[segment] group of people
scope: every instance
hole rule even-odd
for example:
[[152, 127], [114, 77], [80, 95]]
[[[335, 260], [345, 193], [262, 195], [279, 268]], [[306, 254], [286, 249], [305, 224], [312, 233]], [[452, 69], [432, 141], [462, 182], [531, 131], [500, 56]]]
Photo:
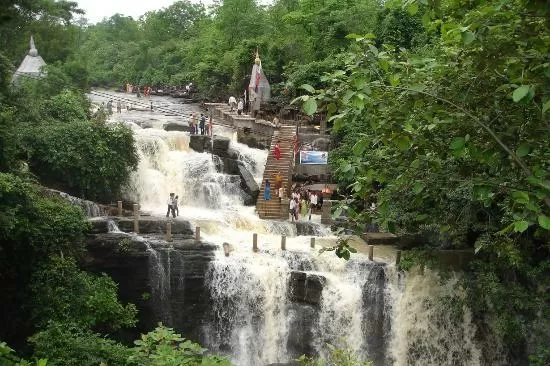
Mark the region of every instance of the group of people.
[[291, 194], [291, 198], [289, 204], [289, 212], [292, 221], [298, 220], [300, 214], [304, 218], [309, 215], [309, 220], [311, 220], [311, 216], [314, 211], [321, 208], [322, 204], [323, 198], [321, 194], [317, 194], [317, 192], [308, 190], [304, 192], [303, 190], [296, 190]]
[[242, 115], [244, 110], [244, 102], [243, 98], [239, 98], [238, 102], [237, 100], [234, 96], [230, 96], [228, 103], [228, 104], [230, 107], [230, 111], [232, 112], [236, 109], [238, 115]]
[[[276, 194], [279, 199], [280, 202], [284, 194], [283, 184], [283, 180], [282, 176], [280, 172], [277, 172], [274, 176], [274, 189]], [[267, 201], [271, 199], [271, 182], [267, 179], [266, 179], [264, 187], [264, 200]]]
[[173, 218], [174, 218], [179, 215], [178, 200], [178, 196], [174, 193], [170, 193], [169, 200], [168, 198], [167, 203], [168, 208], [167, 210], [166, 217], [169, 217], [170, 213], [172, 214]]
[[[310, 221], [311, 219], [311, 215], [322, 207], [323, 201], [323, 195], [314, 191], [301, 189], [297, 188], [292, 192], [289, 203], [289, 212], [292, 221], [298, 220], [300, 215], [304, 218], [307, 216]], [[284, 191], [282, 183], [282, 177], [279, 171], [274, 177], [274, 188], [280, 202], [284, 196]], [[264, 200], [267, 201], [271, 199], [271, 183], [269, 179], [266, 179], [264, 186]]]
[[209, 118], [208, 125], [206, 122], [206, 116], [202, 113], [200, 114], [200, 118], [198, 118], [196, 113], [192, 113], [189, 118], [190, 134], [212, 135], [212, 128], [213, 124], [212, 117]]
[[[139, 99], [141, 96], [141, 90], [140, 86], [136, 86], [129, 83], [124, 84], [124, 91], [127, 93], [136, 93], [136, 95]], [[147, 86], [143, 87], [143, 95], [146, 97], [150, 96], [152, 91], [152, 87], [150, 86]]]

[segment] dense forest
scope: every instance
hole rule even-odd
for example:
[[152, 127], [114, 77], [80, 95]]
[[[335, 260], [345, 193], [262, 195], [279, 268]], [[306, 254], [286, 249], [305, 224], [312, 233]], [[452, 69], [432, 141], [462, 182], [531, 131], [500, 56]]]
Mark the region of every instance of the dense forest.
[[[222, 100], [245, 89], [255, 51], [259, 52], [276, 101], [300, 106], [305, 114], [327, 118], [332, 129], [333, 149], [330, 160], [343, 198], [334, 215], [346, 215], [354, 228], [361, 231], [369, 224], [406, 236], [421, 244], [405, 253], [401, 268], [438, 265], [431, 254], [434, 249], [475, 249], [476, 257], [460, 281], [468, 295], [451, 299], [448, 311], [458, 314], [467, 305], [479, 323], [491, 328], [501, 337], [511, 364], [544, 365], [550, 363], [550, 301], [548, 288], [550, 267], [550, 8], [545, 0], [275, 0], [267, 6], [252, 0], [219, 0], [209, 7], [185, 0], [135, 19], [118, 14], [91, 25], [74, 1], [12, 0], [1, 6], [0, 21], [0, 280], [2, 290], [0, 340], [7, 341], [18, 353], [56, 365], [138, 364], [163, 365], [163, 360], [183, 357], [192, 364], [222, 364], [228, 361], [214, 357], [203, 358], [203, 349], [161, 326], [132, 347], [118, 343], [117, 332], [136, 323], [136, 307], [118, 302], [116, 285], [110, 278], [81, 271], [77, 265], [88, 223], [78, 209], [42, 193], [41, 185], [62, 189], [84, 198], [108, 202], [117, 197], [138, 162], [131, 130], [102, 124], [101, 118], [93, 117], [84, 94], [91, 87], [120, 87], [125, 83], [162, 86], [195, 83], [203, 100]], [[26, 52], [31, 34], [47, 64], [48, 76], [39, 82], [25, 79], [17, 88], [10, 87], [12, 74]], [[5, 344], [0, 342], [0, 361], [24, 365]], [[377, 210], [364, 209], [375, 201]], [[344, 242], [340, 255], [348, 250]]]

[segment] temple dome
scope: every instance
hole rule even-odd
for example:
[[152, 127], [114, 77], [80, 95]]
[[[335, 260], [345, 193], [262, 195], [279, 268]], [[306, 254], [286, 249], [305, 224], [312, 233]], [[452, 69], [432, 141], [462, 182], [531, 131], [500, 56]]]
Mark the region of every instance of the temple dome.
[[30, 42], [30, 48], [27, 54], [14, 75], [13, 74], [12, 80], [14, 80], [20, 76], [27, 76], [35, 78], [39, 78], [46, 73], [41, 70], [46, 64], [40, 55], [39, 57], [38, 51], [34, 43], [33, 37], [31, 35]]

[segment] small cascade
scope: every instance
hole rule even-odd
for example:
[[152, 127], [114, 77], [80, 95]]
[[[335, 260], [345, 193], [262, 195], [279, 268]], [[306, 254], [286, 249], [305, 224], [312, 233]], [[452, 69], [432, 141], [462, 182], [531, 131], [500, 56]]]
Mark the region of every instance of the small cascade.
[[234, 139], [230, 143], [230, 147], [238, 152], [239, 156], [239, 160], [243, 163], [246, 168], [253, 176], [257, 184], [261, 184], [263, 176], [263, 172], [267, 159], [268, 153], [264, 150], [262, 150], [251, 148], [244, 144], [236, 142]]
[[139, 236], [134, 237], [143, 242], [145, 245], [149, 254], [149, 280], [152, 293], [151, 300], [161, 321], [165, 324], [172, 324], [174, 315], [177, 309], [173, 309], [172, 304], [177, 303], [183, 292], [184, 264], [184, 259], [180, 252], [169, 246], [165, 247], [159, 246], [154, 247], [149, 239]]
[[56, 194], [65, 200], [76, 206], [81, 207], [84, 213], [87, 217], [97, 217], [102, 215], [102, 211], [100, 207], [94, 202], [75, 197], [64, 192], [49, 189], [50, 192]]
[[110, 219], [107, 220], [108, 232], [111, 233], [122, 233], [117, 224], [114, 220]]
[[469, 309], [462, 306], [459, 300], [464, 298], [465, 294], [458, 284], [459, 276], [455, 275], [446, 280], [441, 280], [436, 272], [427, 270], [422, 274], [413, 274], [405, 280], [404, 288], [396, 294], [392, 334], [390, 344], [389, 351], [392, 364], [397, 366], [412, 365], [457, 365], [461, 366], [498, 365], [503, 365], [507, 364], [503, 357], [503, 352], [499, 352], [500, 343], [497, 337], [488, 328], [486, 337], [490, 344], [481, 343], [476, 335], [477, 327], [474, 323]]

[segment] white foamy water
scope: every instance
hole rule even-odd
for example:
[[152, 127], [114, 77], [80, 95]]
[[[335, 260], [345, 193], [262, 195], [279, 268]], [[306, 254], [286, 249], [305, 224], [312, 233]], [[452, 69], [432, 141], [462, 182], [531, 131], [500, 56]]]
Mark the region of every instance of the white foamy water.
[[[155, 215], [166, 215], [166, 201], [172, 191], [180, 197], [180, 218], [200, 227], [203, 239], [220, 246], [206, 272], [205, 284], [211, 304], [212, 317], [204, 325], [204, 346], [216, 353], [226, 354], [236, 366], [260, 366], [278, 362], [289, 362], [304, 352], [329, 359], [326, 342], [350, 349], [361, 359], [373, 359], [376, 365], [433, 365], [456, 366], [484, 365], [481, 346], [475, 341], [477, 329], [467, 308], [456, 318], [440, 300], [456, 295], [457, 278], [441, 282], [434, 273], [412, 274], [407, 278], [399, 275], [391, 264], [386, 265], [381, 257], [376, 264], [359, 253], [347, 262], [336, 257], [332, 251], [318, 255], [319, 245], [334, 245], [335, 239], [326, 228], [316, 223], [317, 248], [310, 249], [310, 236], [298, 236], [297, 226], [289, 222], [259, 220], [253, 208], [244, 206], [239, 177], [218, 173], [215, 166], [221, 163], [207, 153], [198, 153], [189, 149], [189, 135], [185, 132], [166, 132], [160, 128], [170, 118], [146, 112], [130, 113], [118, 117], [133, 128], [140, 156], [139, 167], [126, 191], [127, 197], [140, 203], [142, 210]], [[147, 242], [148, 250], [151, 254], [149, 263], [155, 304], [164, 322], [169, 325], [178, 310], [169, 299], [182, 293], [185, 262], [178, 250], [169, 246], [152, 248]], [[234, 130], [215, 126], [214, 133], [230, 138], [230, 147], [239, 153], [239, 158], [257, 181], [261, 181], [268, 152], [251, 148], [237, 142]], [[317, 293], [295, 294], [298, 300], [289, 298], [294, 291], [292, 277], [298, 273], [304, 276], [306, 282], [321, 283]], [[252, 233], [258, 233], [258, 253], [252, 253]], [[225, 241], [231, 245], [230, 257], [225, 257], [221, 246]], [[504, 364], [497, 356], [490, 356], [485, 364]], [[152, 123], [153, 128], [141, 129], [142, 118]], [[189, 112], [196, 107], [177, 105], [178, 110]], [[286, 236], [286, 252], [280, 249], [282, 235]], [[155, 102], [170, 107], [168, 99]], [[498, 350], [499, 341], [495, 339], [493, 349]]]

